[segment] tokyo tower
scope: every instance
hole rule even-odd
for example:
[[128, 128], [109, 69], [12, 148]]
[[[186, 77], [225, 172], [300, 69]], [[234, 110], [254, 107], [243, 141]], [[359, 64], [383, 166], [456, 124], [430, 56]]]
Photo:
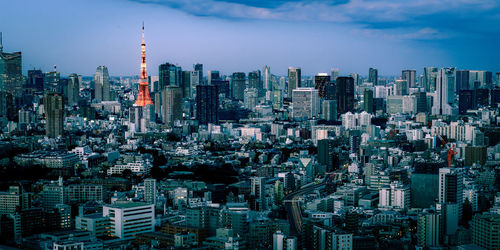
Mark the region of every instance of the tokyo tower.
[[148, 80], [146, 66], [145, 42], [144, 35], [144, 24], [143, 22], [142, 30], [142, 34], [141, 55], [141, 71], [139, 89], [139, 91], [135, 104], [137, 106], [145, 107], [144, 106], [149, 104], [153, 104], [149, 92]]

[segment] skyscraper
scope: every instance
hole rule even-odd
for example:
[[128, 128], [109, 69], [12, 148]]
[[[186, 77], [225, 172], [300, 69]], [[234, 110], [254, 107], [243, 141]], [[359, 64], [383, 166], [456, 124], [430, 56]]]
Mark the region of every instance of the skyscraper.
[[293, 90], [299, 87], [300, 87], [301, 79], [301, 68], [297, 67], [289, 67], [288, 70], [288, 97], [292, 97]]
[[254, 110], [256, 106], [258, 103], [258, 90], [255, 88], [246, 88], [244, 92], [244, 107], [250, 110]]
[[183, 71], [182, 74], [183, 74], [181, 88], [182, 88], [183, 98], [190, 98], [191, 96], [191, 72], [189, 71]]
[[94, 77], [95, 91], [95, 98], [98, 102], [105, 101], [109, 101], [110, 99], [110, 88], [109, 75], [108, 70], [106, 66], [98, 66], [96, 70], [96, 73]]
[[437, 78], [436, 88], [434, 100], [434, 104], [432, 108], [432, 115], [454, 115], [458, 113], [458, 110], [455, 106], [455, 68], [444, 68], [439, 70]]
[[320, 98], [325, 98], [326, 94], [326, 89], [328, 85], [331, 85], [331, 79], [329, 75], [325, 73], [319, 73], [315, 76], [314, 80], [315, 84], [315, 89], [317, 89]]
[[196, 117], [199, 123], [205, 125], [209, 123], [217, 124], [219, 120], [218, 111], [218, 90], [217, 86], [209, 85], [197, 85], [196, 88]]
[[199, 83], [197, 84], [204, 84], [203, 71], [203, 64], [197, 63], [198, 64], [194, 64], [193, 67], [194, 71], [198, 72]]
[[67, 96], [68, 104], [71, 105], [77, 105], [79, 100], [80, 86], [79, 81], [79, 77], [78, 75], [73, 73], [74, 74], [70, 74], [68, 81], [68, 88]]
[[404, 95], [408, 95], [408, 81], [406, 80], [396, 80], [394, 85], [395, 87], [394, 91], [394, 95], [402, 96]]
[[42, 72], [41, 70], [37, 70], [33, 69], [35, 70], [28, 70], [27, 75], [28, 73], [27, 83], [27, 87], [37, 89], [35, 90], [42, 91], [44, 87], [44, 80], [45, 76]]
[[331, 71], [331, 81], [335, 83], [337, 78], [339, 74], [339, 69], [335, 68], [332, 68]]
[[272, 87], [273, 87], [271, 83], [271, 78], [270, 67], [266, 65], [263, 69], [263, 86], [266, 91], [272, 91]]
[[263, 89], [261, 77], [261, 71], [259, 70], [254, 70], [256, 71], [249, 72], [248, 75], [248, 88], [253, 88], [257, 89], [258, 93], [259, 98], [260, 97], [264, 96], [265, 92], [265, 90]]
[[64, 108], [64, 103], [62, 95], [58, 93], [47, 93], [44, 97], [44, 105], [46, 120], [46, 136], [51, 138], [55, 138], [63, 135], [63, 130]]
[[292, 100], [293, 119], [310, 119], [313, 117], [317, 117], [320, 111], [320, 102], [318, 94], [318, 90], [314, 88], [298, 88], [293, 90], [292, 96]]
[[378, 85], [378, 70], [374, 68], [369, 68], [369, 74], [368, 81], [373, 83], [373, 85]]
[[354, 79], [351, 77], [339, 77], [337, 78], [336, 87], [336, 92], [337, 106], [338, 114], [343, 114], [350, 111], [353, 111], [354, 107]]
[[321, 110], [322, 115], [322, 119], [326, 120], [327, 121], [336, 121], [337, 119], [337, 102], [336, 100], [332, 100], [325, 99], [322, 103], [322, 112]]
[[24, 78], [22, 74], [22, 53], [20, 52], [7, 53], [3, 52], [2, 36], [0, 32], [0, 89], [17, 96], [21, 94], [24, 81]]
[[162, 95], [161, 101], [162, 99], [161, 115], [163, 123], [164, 123], [172, 127], [175, 121], [182, 119], [182, 90], [179, 86], [168, 85], [161, 91]]
[[406, 80], [408, 83], [409, 88], [412, 88], [416, 87], [416, 71], [414, 70], [403, 70], [402, 73], [402, 80]]
[[457, 95], [461, 90], [466, 90], [470, 89], [470, 80], [469, 71], [467, 70], [457, 70], [456, 73], [456, 91]]
[[445, 205], [453, 204], [457, 206], [458, 210], [458, 216], [457, 221], [461, 218], [462, 214], [463, 196], [463, 174], [461, 169], [455, 168], [439, 168], [439, 189], [438, 202], [441, 204], [447, 204]]
[[192, 96], [196, 95], [196, 86], [201, 85], [202, 81], [201, 76], [201, 71], [196, 71], [196, 70], [194, 71], [190, 71], [191, 75], [190, 77], [191, 95]]
[[245, 84], [245, 73], [241, 72], [236, 72], [232, 74], [231, 82], [232, 88], [232, 97], [236, 100], [243, 100], [244, 98]]
[[426, 92], [434, 92], [436, 89], [436, 85], [437, 79], [438, 69], [434, 67], [428, 67], [424, 68], [424, 73], [423, 77], [424, 87]]
[[143, 23], [142, 32], [141, 54], [141, 73], [139, 87], [139, 92], [136, 100], [135, 105], [143, 107], [149, 104], [153, 104], [149, 93], [148, 80], [146, 66], [145, 40], [144, 39], [144, 25]]
[[181, 85], [182, 77], [182, 71], [181, 67], [179, 67], [173, 64], [166, 62], [166, 63], [159, 65], [159, 86], [160, 90], [164, 90], [166, 86], [179, 86]]
[[221, 80], [220, 72], [216, 70], [210, 70], [209, 72], [208, 70], [207, 80], [208, 84], [212, 84], [212, 80], [213, 81]]
[[365, 111], [368, 113], [373, 113], [374, 111], [373, 94], [373, 90], [369, 89], [365, 89], [364, 92], [363, 96], [364, 104], [363, 102], [364, 107], [364, 111]]

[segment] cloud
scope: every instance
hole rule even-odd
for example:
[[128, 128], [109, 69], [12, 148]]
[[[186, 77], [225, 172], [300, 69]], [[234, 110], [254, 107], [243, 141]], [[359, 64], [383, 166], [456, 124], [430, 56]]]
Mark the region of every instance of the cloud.
[[301, 1], [291, 0], [156, 0], [128, 0], [141, 3], [159, 5], [179, 10], [195, 16], [204, 16], [227, 19], [271, 20], [292, 21], [307, 21], [349, 25], [353, 33], [371, 35], [369, 34], [385, 35], [398, 39], [431, 39], [444, 39], [459, 36], [493, 36], [500, 40], [500, 4], [495, 0], [358, 0], [305, 0]]

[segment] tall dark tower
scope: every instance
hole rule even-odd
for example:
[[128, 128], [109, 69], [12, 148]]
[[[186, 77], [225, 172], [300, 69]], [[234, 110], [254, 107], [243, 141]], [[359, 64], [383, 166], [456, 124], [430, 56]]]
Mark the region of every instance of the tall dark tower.
[[46, 136], [51, 138], [55, 138], [63, 135], [64, 106], [63, 96], [59, 93], [49, 92], [44, 96], [44, 105], [46, 120]]
[[141, 72], [139, 90], [138, 96], [135, 105], [143, 107], [149, 104], [153, 104], [149, 93], [148, 80], [146, 66], [145, 40], [144, 37], [144, 25], [143, 23], [142, 30], [142, 34], [141, 55]]
[[343, 114], [350, 111], [353, 111], [354, 107], [354, 78], [350, 77], [339, 77], [337, 78], [336, 87], [336, 92], [337, 106], [338, 114]]
[[378, 70], [374, 68], [369, 68], [369, 77], [368, 81], [373, 83], [373, 85], [378, 85]]
[[219, 120], [218, 111], [218, 87], [214, 85], [197, 85], [196, 88], [196, 117], [200, 124], [204, 124], [205, 125], [209, 123], [218, 124]]

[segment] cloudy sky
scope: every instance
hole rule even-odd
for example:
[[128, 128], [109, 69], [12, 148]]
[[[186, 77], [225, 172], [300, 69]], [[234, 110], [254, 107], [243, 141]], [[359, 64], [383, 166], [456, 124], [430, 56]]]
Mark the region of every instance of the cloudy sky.
[[23, 69], [38, 68], [48, 72], [55, 64], [64, 75], [74, 72], [85, 75], [92, 75], [98, 65], [107, 65], [111, 75], [135, 75], [139, 74], [140, 56], [141, 23], [145, 21], [148, 64], [149, 72], [156, 75], [159, 63], [169, 62], [177, 64], [186, 69], [191, 69], [194, 62], [204, 63], [204, 70], [219, 70], [226, 75], [236, 71], [248, 72], [269, 65], [273, 74], [284, 75], [289, 66], [300, 66], [306, 76], [322, 72], [329, 72], [331, 68], [338, 68], [343, 76], [353, 72], [366, 75], [369, 67], [379, 68], [379, 75], [398, 75], [403, 68], [415, 69], [420, 73], [425, 66], [453, 66], [466, 69], [482, 69], [500, 72], [500, 0], [302, 0], [115, 0], [15, 0], [3, 2], [0, 18], [0, 29], [3, 33], [4, 51], [23, 51]]

